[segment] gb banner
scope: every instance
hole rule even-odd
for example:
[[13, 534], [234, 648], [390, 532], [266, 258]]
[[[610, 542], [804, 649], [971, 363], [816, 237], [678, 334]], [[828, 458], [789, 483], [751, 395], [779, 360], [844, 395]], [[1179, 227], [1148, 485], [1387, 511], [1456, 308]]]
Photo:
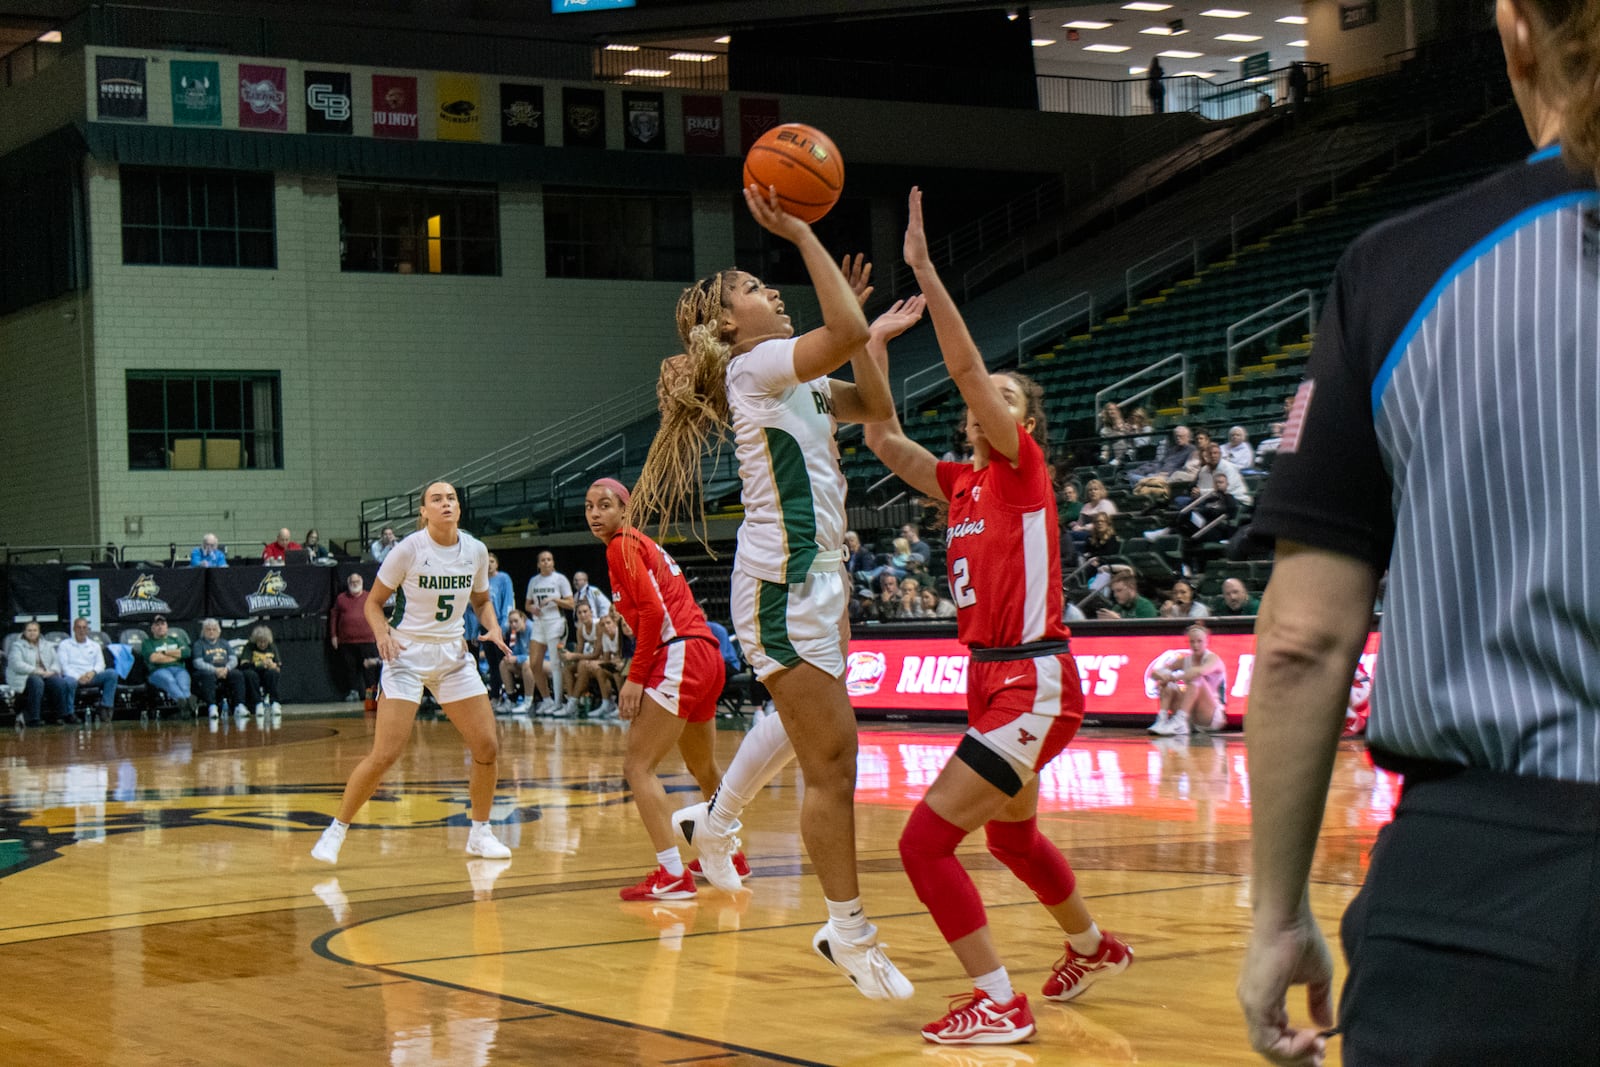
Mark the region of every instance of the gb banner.
[[306, 133], [351, 135], [353, 131], [351, 95], [351, 74], [346, 72], [305, 70], [304, 75]]

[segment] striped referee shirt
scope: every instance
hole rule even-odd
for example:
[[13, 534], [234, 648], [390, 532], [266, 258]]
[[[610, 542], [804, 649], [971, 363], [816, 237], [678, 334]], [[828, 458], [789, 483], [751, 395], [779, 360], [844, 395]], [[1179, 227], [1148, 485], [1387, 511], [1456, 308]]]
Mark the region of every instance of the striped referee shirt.
[[1368, 735], [1378, 762], [1397, 767], [1419, 758], [1554, 779], [1600, 782], [1600, 225], [1593, 176], [1574, 174], [1552, 147], [1450, 198], [1382, 224], [1356, 240], [1340, 261], [1303, 382], [1256, 523], [1261, 533], [1364, 559], [1390, 573]]

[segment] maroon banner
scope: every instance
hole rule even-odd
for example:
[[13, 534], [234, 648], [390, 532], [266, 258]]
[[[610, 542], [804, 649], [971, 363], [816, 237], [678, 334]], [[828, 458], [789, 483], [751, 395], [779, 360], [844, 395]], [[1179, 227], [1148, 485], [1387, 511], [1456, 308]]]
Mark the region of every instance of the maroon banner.
[[682, 100], [684, 131], [684, 150], [686, 154], [724, 154], [725, 147], [722, 97], [716, 96], [685, 95]]
[[372, 78], [372, 121], [374, 138], [416, 140], [418, 136], [418, 111], [417, 78], [374, 74]]
[[282, 132], [287, 130], [287, 80], [285, 67], [240, 64], [238, 68], [239, 96], [239, 128]]
[[[911, 637], [875, 638], [857, 633], [851, 640], [846, 679], [850, 699], [855, 709], [934, 713], [927, 718], [964, 718], [966, 710], [967, 649], [952, 637]], [[1089, 717], [1126, 716], [1154, 719], [1158, 689], [1150, 672], [1167, 664], [1168, 658], [1189, 652], [1182, 632], [1155, 636], [1074, 634], [1071, 642]], [[1208, 647], [1222, 659], [1227, 669], [1226, 711], [1230, 722], [1238, 723], [1247, 711], [1255, 654], [1254, 634], [1213, 634]], [[1365, 702], [1379, 643], [1378, 633], [1370, 633], [1352, 689], [1352, 704]]]
[[779, 124], [779, 101], [774, 98], [741, 98], [739, 102], [741, 149], [741, 154], [747, 153], [757, 139], [768, 130]]

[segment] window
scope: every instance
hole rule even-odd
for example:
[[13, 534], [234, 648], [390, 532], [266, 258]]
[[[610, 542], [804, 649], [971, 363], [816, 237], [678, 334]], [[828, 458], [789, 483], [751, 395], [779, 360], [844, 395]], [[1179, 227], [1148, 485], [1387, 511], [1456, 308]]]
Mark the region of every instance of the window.
[[692, 208], [689, 195], [627, 191], [546, 187], [544, 201], [546, 268], [548, 278], [570, 278], [685, 281], [693, 276]]
[[274, 190], [272, 174], [223, 171], [184, 170], [122, 166], [120, 173], [124, 264], [262, 268], [276, 268]]
[[[735, 262], [738, 268], [755, 275], [768, 285], [810, 285], [809, 274], [796, 247], [761, 228], [751, 215], [741, 195], [734, 196], [734, 222]], [[862, 198], [847, 198], [841, 200], [824, 218], [813, 224], [813, 229], [825, 247], [838, 256], [860, 252], [872, 258], [870, 201]]]
[[212, 372], [203, 374], [157, 371], [128, 371], [126, 376], [129, 470], [172, 469], [279, 469], [282, 465], [282, 424], [279, 374], [275, 371]]
[[340, 180], [339, 189], [341, 271], [356, 272], [497, 275], [501, 272], [498, 251], [498, 196], [494, 186], [437, 186], [403, 183], [370, 183]]

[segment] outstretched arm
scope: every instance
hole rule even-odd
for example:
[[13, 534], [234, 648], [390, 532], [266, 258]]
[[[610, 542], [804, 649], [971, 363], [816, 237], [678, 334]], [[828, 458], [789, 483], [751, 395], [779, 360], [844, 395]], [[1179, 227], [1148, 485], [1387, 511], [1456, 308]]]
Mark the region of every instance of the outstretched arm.
[[[855, 381], [830, 380], [830, 387], [834, 415], [837, 421], [864, 423], [878, 422], [893, 414], [894, 403], [887, 376], [887, 363], [870, 359], [864, 347], [850, 359]], [[872, 266], [859, 252], [852, 261], [848, 255], [841, 260], [841, 270], [860, 305], [864, 307], [872, 292], [870, 281]], [[920, 302], [914, 318], [895, 333], [906, 328], [922, 315]], [[901, 311], [908, 302], [900, 301], [891, 309], [891, 313]], [[869, 328], [869, 340], [874, 327]]]
[[903, 248], [905, 261], [912, 269], [927, 301], [927, 310], [933, 322], [944, 361], [952, 379], [990, 446], [1010, 460], [1016, 460], [1019, 447], [1017, 423], [999, 391], [990, 380], [988, 369], [953, 300], [931, 263], [924, 229], [921, 190], [913, 186], [909, 198], [909, 217]]
[[[865, 437], [867, 445], [894, 474], [926, 496], [941, 500], [946, 499], [937, 477], [937, 461], [929, 451], [906, 436], [891, 404], [887, 419], [865, 424]], [[926, 302], [920, 295], [895, 304], [872, 324], [866, 350], [867, 356], [885, 376], [888, 357], [887, 342], [920, 319]]]

